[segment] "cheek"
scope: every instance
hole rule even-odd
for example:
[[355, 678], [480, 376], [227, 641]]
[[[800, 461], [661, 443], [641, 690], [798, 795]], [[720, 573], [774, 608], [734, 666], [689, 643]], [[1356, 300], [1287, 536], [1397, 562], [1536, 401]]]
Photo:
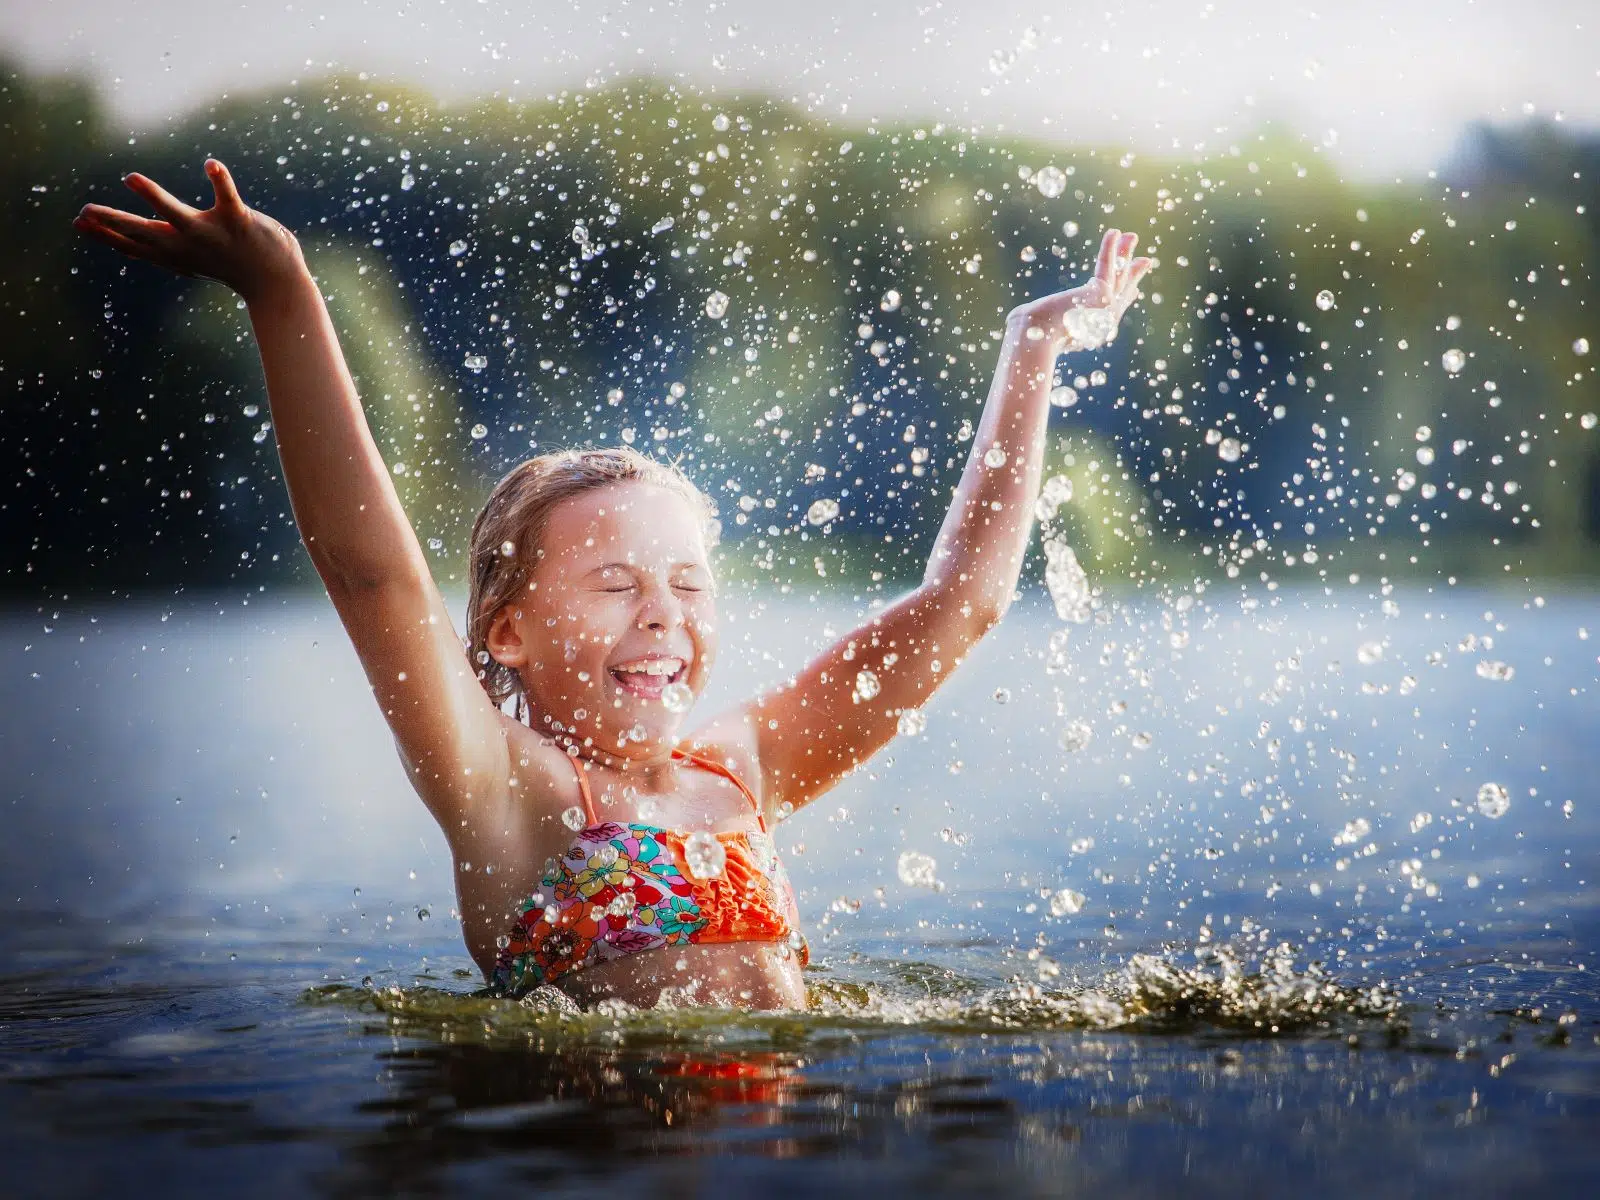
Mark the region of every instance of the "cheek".
[[702, 661], [708, 665], [715, 657], [718, 649], [720, 624], [714, 604], [707, 602], [689, 615], [690, 622]]
[[552, 640], [561, 642], [574, 641], [580, 644], [608, 647], [615, 643], [627, 626], [627, 616], [618, 605], [601, 598], [572, 595], [562, 598], [539, 616], [539, 624], [546, 628]]

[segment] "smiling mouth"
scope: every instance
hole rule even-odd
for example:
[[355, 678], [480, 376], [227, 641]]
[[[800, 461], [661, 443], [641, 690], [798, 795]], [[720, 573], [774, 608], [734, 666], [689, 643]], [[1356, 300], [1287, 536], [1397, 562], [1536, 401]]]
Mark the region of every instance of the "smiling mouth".
[[622, 689], [642, 699], [659, 700], [668, 686], [683, 681], [687, 674], [688, 664], [685, 660], [673, 657], [639, 659], [611, 667], [609, 673]]

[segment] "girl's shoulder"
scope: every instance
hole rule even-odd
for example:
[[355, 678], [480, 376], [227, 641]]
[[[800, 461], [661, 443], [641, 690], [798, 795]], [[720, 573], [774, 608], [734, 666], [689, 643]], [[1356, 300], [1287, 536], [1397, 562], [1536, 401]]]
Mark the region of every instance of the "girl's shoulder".
[[698, 757], [716, 762], [738, 776], [765, 806], [766, 801], [758, 752], [757, 738], [748, 713], [741, 710], [721, 714], [689, 732], [679, 743], [679, 748]]
[[520, 809], [531, 805], [536, 809], [547, 807], [558, 812], [570, 807], [579, 793], [575, 769], [565, 751], [553, 738], [545, 736], [520, 721], [501, 712], [500, 717], [507, 744], [511, 799]]

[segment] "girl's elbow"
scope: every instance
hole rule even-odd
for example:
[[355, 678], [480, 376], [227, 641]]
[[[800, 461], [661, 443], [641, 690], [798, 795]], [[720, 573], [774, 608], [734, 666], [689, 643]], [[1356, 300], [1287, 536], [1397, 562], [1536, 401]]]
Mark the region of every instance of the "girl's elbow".
[[993, 586], [974, 587], [969, 576], [962, 574], [953, 582], [946, 580], [930, 580], [925, 586], [930, 593], [935, 604], [942, 608], [960, 615], [973, 639], [984, 635], [1002, 620], [1015, 597], [1014, 588]]
[[984, 636], [1002, 620], [1010, 606], [1014, 595], [1009, 590], [1003, 593], [996, 591], [986, 591], [958, 600], [955, 606], [965, 623], [968, 640], [975, 641]]
[[989, 632], [1003, 619], [1010, 607], [1015, 595], [1013, 591], [1008, 590], [1002, 594], [998, 593], [982, 597], [972, 605], [972, 617], [976, 635], [981, 636]]

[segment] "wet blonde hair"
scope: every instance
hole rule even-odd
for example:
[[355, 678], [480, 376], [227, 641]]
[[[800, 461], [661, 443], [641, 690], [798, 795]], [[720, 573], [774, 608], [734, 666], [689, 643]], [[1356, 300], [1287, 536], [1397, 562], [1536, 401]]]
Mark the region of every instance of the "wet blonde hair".
[[530, 709], [518, 672], [494, 659], [487, 650], [486, 637], [496, 613], [522, 595], [530, 568], [537, 560], [552, 511], [566, 499], [593, 489], [624, 482], [650, 483], [681, 495], [702, 518], [708, 543], [714, 544], [718, 530], [714, 503], [674, 464], [664, 463], [625, 447], [558, 451], [526, 459], [498, 481], [474, 522], [469, 545], [469, 580], [467, 652], [482, 686], [497, 708], [514, 695], [517, 699], [517, 719], [526, 720]]

